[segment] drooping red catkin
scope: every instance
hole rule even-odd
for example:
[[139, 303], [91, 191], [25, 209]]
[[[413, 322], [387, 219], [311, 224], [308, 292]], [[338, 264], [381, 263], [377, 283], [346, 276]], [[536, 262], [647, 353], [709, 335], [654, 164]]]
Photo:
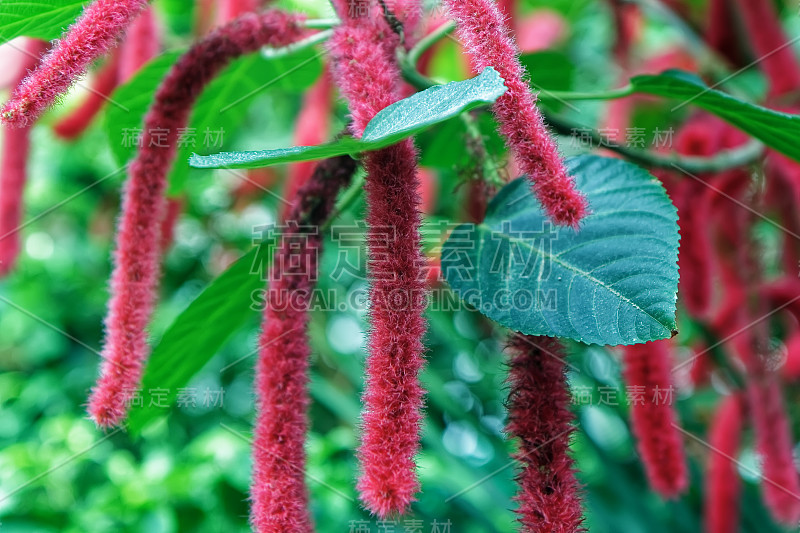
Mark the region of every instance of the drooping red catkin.
[[176, 197], [167, 199], [165, 211], [161, 224], [160, 235], [160, 248], [162, 252], [167, 251], [173, 244], [175, 227], [183, 209], [183, 198]]
[[307, 412], [309, 401], [307, 387], [310, 349], [306, 329], [309, 318], [308, 307], [316, 280], [323, 235], [319, 231], [319, 225], [330, 215], [338, 191], [348, 183], [357, 163], [347, 155], [318, 163], [310, 179], [297, 192], [287, 217], [279, 246], [275, 251], [268, 289], [268, 304], [264, 313], [256, 380], [258, 411], [253, 452], [252, 508], [250, 521], [258, 533], [313, 532], [307, 504], [308, 498], [305, 482], [305, 459], [304, 444], [308, 426]]
[[97, 73], [91, 85], [91, 89], [85, 100], [73, 111], [54, 126], [53, 130], [59, 137], [69, 140], [79, 137], [89, 126], [107, 101], [108, 97], [117, 85], [118, 79], [119, 54], [115, 51]]
[[298, 17], [277, 11], [270, 11], [260, 15], [246, 15], [216, 30], [190, 48], [172, 67], [158, 89], [152, 106], [145, 118], [142, 148], [130, 165], [118, 230], [108, 314], [106, 318], [106, 335], [101, 376], [89, 402], [89, 412], [99, 426], [117, 426], [126, 416], [128, 398], [140, 381], [143, 363], [149, 351], [145, 331], [152, 313], [160, 267], [160, 227], [165, 208], [166, 175], [176, 155], [179, 129], [186, 126], [192, 105], [203, 89], [231, 60], [266, 45], [281, 46], [297, 40], [303, 33]]
[[741, 483], [737, 468], [737, 457], [744, 425], [744, 400], [739, 394], [733, 394], [723, 400], [712, 418], [708, 438], [709, 447], [704, 508], [704, 522], [707, 533], [734, 533], [738, 532]]
[[493, 109], [500, 125], [499, 130], [514, 153], [521, 170], [526, 173], [531, 181], [533, 190], [549, 217], [557, 223], [577, 227], [580, 221], [588, 213], [588, 205], [584, 196], [575, 189], [574, 181], [567, 173], [556, 145], [546, 128], [541, 114], [536, 106], [536, 99], [525, 80], [525, 71], [518, 59], [516, 46], [510, 38], [502, 16], [493, 0], [444, 0], [444, 4], [458, 25], [458, 33], [475, 68], [479, 71], [492, 65], [504, 79], [507, 90], [494, 104]]
[[[423, 394], [418, 375], [424, 363], [422, 340], [426, 327], [423, 315], [426, 293], [419, 227], [420, 223], [416, 153], [411, 140], [406, 140], [388, 148], [366, 154], [364, 162], [367, 173], [366, 183], [370, 289], [370, 332], [361, 444], [358, 451], [362, 471], [358, 483], [361, 499], [369, 510], [381, 517], [405, 512], [419, 488], [414, 459], [419, 443]], [[349, 103], [353, 134], [360, 136], [367, 122], [380, 110], [399, 99], [400, 72], [389, 49], [399, 42], [388, 29], [382, 17], [347, 19], [347, 10], [339, 14], [346, 22], [336, 29], [329, 43], [332, 60], [332, 73], [340, 91]]]
[[[332, 85], [330, 75], [326, 70], [315, 84], [304, 96], [300, 113], [295, 126], [294, 145], [299, 146], [312, 146], [322, 144], [327, 140], [332, 106]], [[290, 165], [284, 192], [284, 198], [292, 199], [296, 197], [296, 193], [310, 177], [315, 167], [314, 162], [306, 161]], [[287, 212], [291, 209], [290, 204], [286, 204], [285, 208]]]
[[125, 38], [120, 50], [119, 82], [123, 83], [127, 81], [147, 62], [159, 53], [161, 46], [161, 39], [160, 30], [152, 7], [147, 7], [134, 21], [126, 33]]
[[671, 353], [669, 340], [664, 340], [624, 347], [624, 376], [627, 383], [637, 393], [631, 397], [631, 420], [639, 454], [643, 462], [648, 479], [653, 489], [666, 498], [675, 497], [687, 488], [688, 482], [684, 450], [680, 432], [676, 427], [677, 419], [673, 406], [674, 394], [670, 372]]
[[771, 0], [736, 0], [755, 56], [769, 81], [771, 97], [777, 97], [789, 92], [796, 91], [800, 88], [800, 68], [792, 44], [787, 37], [782, 25], [774, 4]]
[[786, 525], [796, 525], [800, 519], [800, 481], [793, 457], [793, 441], [780, 384], [775, 374], [768, 373], [762, 377], [751, 378], [748, 383], [747, 391], [751, 422], [755, 429], [756, 448], [763, 461], [763, 473], [762, 488], [765, 504], [775, 520]]
[[519, 505], [516, 511], [524, 532], [571, 533], [584, 530], [579, 486], [574, 474], [574, 464], [568, 452], [573, 426], [573, 416], [569, 408], [570, 396], [565, 374], [564, 351], [557, 339], [514, 334], [509, 338], [508, 347], [510, 351], [508, 382], [509, 386], [507, 432], [519, 440], [519, 450], [514, 456], [522, 468], [517, 477], [519, 489], [515, 499]]
[[[27, 176], [27, 163], [30, 145], [30, 134], [31, 126], [20, 128], [3, 127], [2, 140], [2, 152], [0, 156], [0, 276], [5, 276], [14, 268], [20, 249], [19, 228], [22, 219], [24, 190]], [[16, 83], [23, 79], [34, 66], [46, 48], [46, 42], [30, 39], [22, 47], [23, 59], [19, 66], [19, 72]]]
[[0, 116], [5, 124], [15, 127], [20, 127], [31, 124], [63, 94], [67, 91], [78, 78], [84, 74], [91, 63], [108, 52], [131, 23], [147, 5], [147, 0], [96, 0], [85, 8], [83, 13], [43, 59], [39, 67], [18, 86], [11, 99], [0, 111]]

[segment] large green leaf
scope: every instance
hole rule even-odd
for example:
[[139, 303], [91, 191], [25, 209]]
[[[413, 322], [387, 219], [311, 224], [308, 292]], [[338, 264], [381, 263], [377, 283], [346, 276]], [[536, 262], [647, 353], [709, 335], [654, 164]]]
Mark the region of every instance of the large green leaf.
[[[224, 147], [246, 115], [254, 96], [263, 90], [275, 90], [300, 91], [312, 84], [322, 71], [318, 52], [312, 49], [302, 49], [284, 56], [266, 58], [259, 54], [254, 54], [238, 59], [228, 67], [206, 87], [193, 108], [189, 123], [179, 144], [177, 157], [169, 175], [170, 193], [174, 194], [182, 190], [190, 168], [185, 162], [194, 150], [211, 151]], [[154, 59], [126, 84], [118, 88], [112, 96], [113, 101], [124, 102], [126, 109], [115, 106], [108, 106], [105, 125], [113, 152], [119, 164], [124, 164], [134, 156], [137, 147], [135, 142], [131, 142], [137, 132], [141, 132], [144, 116], [152, 103], [156, 89], [171, 66], [180, 56], [180, 52], [171, 52]]]
[[[128, 429], [135, 435], [152, 419], [167, 412], [165, 407], [174, 403], [181, 387], [186, 387], [190, 380], [218, 351], [234, 332], [238, 330], [255, 312], [252, 307], [252, 293], [266, 286], [259, 271], [266, 267], [269, 257], [257, 253], [270, 247], [259, 247], [242, 257], [210, 284], [174, 321], [166, 331], [147, 362], [142, 384], [142, 402], [131, 409], [128, 422]], [[158, 400], [151, 406], [151, 398], [155, 398], [158, 394]], [[259, 269], [254, 267], [260, 260]], [[157, 390], [161, 393], [152, 393]]]
[[50, 40], [57, 37], [75, 20], [89, 0], [54, 0], [42, 1], [20, 0], [1, 0], [0, 5], [0, 41], [4, 42], [19, 36], [27, 36]]
[[671, 70], [658, 75], [649, 75], [637, 76], [631, 79], [631, 84], [635, 92], [682, 100], [680, 105], [689, 104], [697, 106], [721, 118], [778, 151], [800, 162], [800, 116], [779, 112], [740, 100], [723, 92], [710, 88], [697, 76], [681, 71]]
[[615, 345], [640, 343], [670, 337], [676, 332], [675, 309], [678, 275], [677, 261], [678, 239], [677, 213], [660, 183], [643, 169], [622, 160], [586, 155], [567, 159], [568, 170], [590, 202], [591, 214], [582, 222], [580, 230], [553, 226], [545, 216], [526, 179], [521, 178], [504, 187], [490, 204], [485, 221], [479, 225], [463, 224], [454, 229], [442, 250], [442, 269], [449, 284], [462, 299], [502, 325], [527, 334], [565, 337], [588, 343]]
[[416, 134], [432, 126], [473, 108], [494, 102], [506, 89], [500, 76], [493, 68], [487, 67], [480, 75], [472, 79], [433, 87], [392, 104], [379, 112], [369, 123], [360, 139], [346, 137], [328, 144], [316, 146], [302, 146], [283, 149], [246, 152], [229, 152], [206, 156], [193, 155], [190, 160], [191, 165], [198, 168], [255, 168], [282, 163], [320, 159], [346, 154], [352, 154], [379, 149]]

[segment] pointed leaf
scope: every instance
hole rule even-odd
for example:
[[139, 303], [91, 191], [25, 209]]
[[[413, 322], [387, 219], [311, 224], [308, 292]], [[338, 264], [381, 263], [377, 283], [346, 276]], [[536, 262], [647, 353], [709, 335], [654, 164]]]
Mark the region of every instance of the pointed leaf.
[[526, 179], [521, 178], [504, 187], [491, 203], [485, 221], [479, 225], [463, 224], [454, 229], [442, 251], [442, 270], [448, 283], [462, 299], [502, 325], [527, 334], [565, 337], [588, 343], [615, 345], [640, 343], [672, 336], [676, 331], [675, 310], [678, 275], [677, 261], [678, 243], [677, 213], [660, 182], [638, 166], [619, 160], [588, 155], [567, 159], [568, 169], [580, 190], [587, 195], [591, 210], [578, 232], [571, 228], [553, 226], [543, 213]]
[[494, 102], [506, 89], [500, 76], [493, 68], [487, 67], [480, 75], [472, 79], [433, 87], [392, 104], [379, 112], [368, 124], [361, 139], [346, 137], [334, 142], [318, 146], [302, 146], [285, 149], [244, 152], [225, 152], [208, 156], [193, 155], [190, 159], [190, 165], [199, 168], [255, 168], [282, 163], [313, 160], [380, 149], [416, 134], [434, 125], [476, 107]]

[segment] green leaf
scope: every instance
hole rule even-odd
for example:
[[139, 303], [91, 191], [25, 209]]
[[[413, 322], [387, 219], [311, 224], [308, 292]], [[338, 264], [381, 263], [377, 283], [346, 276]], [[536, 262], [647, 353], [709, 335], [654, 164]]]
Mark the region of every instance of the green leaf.
[[695, 105], [721, 118], [772, 148], [800, 162], [800, 145], [797, 141], [800, 136], [800, 116], [779, 112], [740, 100], [723, 92], [710, 88], [699, 78], [692, 74], [676, 70], [672, 70], [658, 75], [645, 75], [632, 78], [631, 83], [634, 91], [668, 98], [681, 100], [683, 104]]
[[49, 40], [56, 38], [81, 14], [84, 5], [89, 3], [89, 0], [54, 0], [33, 2], [29, 0], [1, 0], [0, 5], [0, 38], [4, 42], [19, 36], [26, 36]]
[[246, 152], [225, 152], [208, 156], [193, 155], [190, 159], [190, 165], [199, 168], [255, 168], [282, 163], [313, 160], [380, 149], [416, 134], [432, 126], [473, 108], [494, 102], [506, 89], [500, 76], [493, 68], [487, 67], [480, 75], [469, 80], [432, 87], [393, 104], [380, 111], [368, 124], [361, 139], [346, 137], [334, 142], [317, 146], [302, 146], [283, 149]]
[[[319, 53], [313, 49], [301, 49], [284, 56], [266, 58], [256, 53], [236, 60], [206, 87], [193, 108], [189, 123], [184, 133], [184, 141], [179, 140], [178, 155], [169, 175], [170, 194], [176, 194], [183, 189], [190, 167], [184, 163], [194, 150], [215, 150], [225, 146], [238, 126], [244, 119], [254, 98], [259, 92], [269, 90], [301, 91], [314, 82], [321, 72]], [[153, 101], [156, 89], [167, 72], [180, 56], [182, 52], [171, 52], [158, 57], [149, 63], [127, 83], [116, 90], [112, 96], [113, 101], [124, 102], [127, 110], [114, 106], [108, 106], [105, 125], [114, 155], [121, 166], [134, 157], [137, 148], [135, 134], [141, 131], [145, 115]]]
[[567, 166], [579, 189], [588, 196], [591, 211], [578, 232], [571, 228], [553, 226], [543, 213], [525, 178], [521, 178], [504, 187], [490, 204], [485, 221], [479, 225], [463, 224], [454, 229], [443, 248], [441, 263], [445, 278], [459, 297], [502, 325], [526, 334], [565, 337], [588, 343], [615, 345], [640, 343], [669, 337], [676, 333], [675, 308], [678, 278], [677, 257], [679, 240], [676, 211], [659, 181], [642, 169], [622, 160], [585, 155], [567, 159]]
[[[190, 380], [218, 351], [234, 332], [256, 313], [252, 306], [252, 293], [265, 287], [260, 271], [268, 266], [269, 257], [257, 253], [270, 247], [263, 246], [252, 250], [237, 261], [216, 279], [177, 317], [166, 331], [147, 362], [142, 383], [142, 405], [133, 407], [128, 418], [128, 429], [136, 435], [150, 420], [167, 413], [166, 406], [175, 403], [180, 388], [186, 387]], [[150, 406], [151, 398], [156, 398], [154, 390], [166, 391], [155, 405]]]

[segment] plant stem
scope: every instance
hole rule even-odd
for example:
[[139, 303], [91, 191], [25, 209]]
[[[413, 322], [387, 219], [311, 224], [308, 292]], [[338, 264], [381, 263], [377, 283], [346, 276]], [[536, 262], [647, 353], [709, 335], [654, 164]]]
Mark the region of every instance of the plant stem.
[[335, 27], [339, 25], [341, 21], [337, 18], [328, 18], [324, 19], [307, 19], [303, 24], [303, 26], [309, 29], [330, 29]]
[[763, 153], [764, 147], [759, 141], [752, 140], [737, 149], [725, 150], [712, 157], [682, 156], [674, 153], [670, 154], [661, 154], [645, 150], [636, 149], [621, 145], [590, 128], [575, 124], [553, 114], [545, 113], [547, 122], [559, 133], [571, 136], [579, 129], [584, 140], [589, 141], [590, 146], [606, 148], [622, 155], [627, 159], [647, 167], [660, 168], [673, 170], [677, 168], [693, 173], [713, 173], [743, 166], [758, 160]]
[[264, 48], [261, 52], [262, 56], [266, 58], [273, 58], [284, 57], [300, 50], [310, 48], [329, 39], [333, 33], [333, 29], [329, 29], [314, 34], [306, 38], [281, 48]]
[[635, 93], [634, 87], [630, 84], [623, 87], [616, 89], [598, 92], [581, 92], [559, 91], [540, 91], [537, 97], [540, 100], [570, 101], [585, 100], [608, 100], [621, 98], [629, 96]]
[[422, 54], [441, 39], [449, 34], [454, 30], [456, 26], [454, 21], [451, 20], [446, 22], [419, 40], [416, 45], [412, 47], [407, 54], [407, 60], [415, 67]]

